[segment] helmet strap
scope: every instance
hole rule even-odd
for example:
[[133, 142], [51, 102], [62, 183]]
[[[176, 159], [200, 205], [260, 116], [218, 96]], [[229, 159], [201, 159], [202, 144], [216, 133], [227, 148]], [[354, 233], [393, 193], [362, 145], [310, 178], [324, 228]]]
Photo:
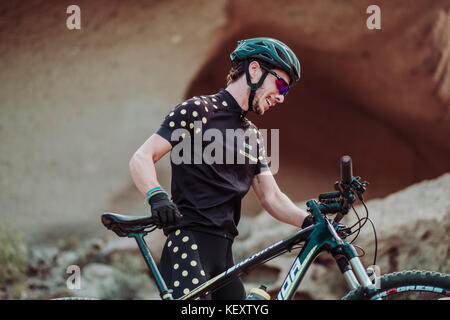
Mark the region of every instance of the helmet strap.
[[253, 100], [257, 89], [261, 86], [268, 74], [267, 70], [266, 72], [265, 70], [263, 74], [258, 82], [259, 83], [252, 83], [250, 78], [249, 69], [249, 60], [245, 60], [246, 81], [251, 90], [250, 91], [248, 106], [249, 111], [254, 111], [253, 106]]

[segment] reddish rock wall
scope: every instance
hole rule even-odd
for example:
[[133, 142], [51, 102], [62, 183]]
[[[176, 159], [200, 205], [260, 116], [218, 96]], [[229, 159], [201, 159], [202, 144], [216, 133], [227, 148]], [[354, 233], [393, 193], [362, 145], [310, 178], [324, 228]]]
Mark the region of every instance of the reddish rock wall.
[[258, 36], [271, 36], [286, 42], [297, 53], [302, 65], [302, 78], [283, 104], [261, 117], [249, 116], [261, 128], [280, 130], [280, 168], [276, 179], [288, 195], [298, 200], [306, 199], [331, 188], [339, 173], [338, 160], [342, 154], [351, 154], [355, 164], [354, 173], [373, 183], [368, 198], [384, 196], [421, 180], [435, 177], [450, 170], [450, 120], [448, 95], [450, 91], [449, 29], [450, 1], [416, 1], [411, 6], [409, 1], [381, 2], [381, 30], [368, 30], [366, 9], [371, 1], [295, 1], [281, 6], [269, 1], [260, 2], [256, 7], [252, 1], [230, 1], [227, 8], [227, 25], [223, 27], [215, 48], [189, 87], [186, 97], [207, 92], [214, 92], [217, 87], [225, 86], [224, 79], [229, 67], [228, 53], [232, 51], [239, 39]]

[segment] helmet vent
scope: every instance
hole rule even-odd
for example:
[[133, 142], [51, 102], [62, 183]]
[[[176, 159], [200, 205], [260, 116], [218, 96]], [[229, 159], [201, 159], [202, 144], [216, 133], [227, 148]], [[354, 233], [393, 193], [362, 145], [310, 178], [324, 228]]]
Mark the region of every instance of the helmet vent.
[[288, 62], [291, 60], [287, 57], [286, 56], [280, 49], [276, 47], [277, 48], [275, 48], [278, 55], [283, 61]]
[[266, 58], [270, 61], [273, 61], [273, 58], [270, 56], [271, 55], [265, 52], [261, 52], [260, 55]]

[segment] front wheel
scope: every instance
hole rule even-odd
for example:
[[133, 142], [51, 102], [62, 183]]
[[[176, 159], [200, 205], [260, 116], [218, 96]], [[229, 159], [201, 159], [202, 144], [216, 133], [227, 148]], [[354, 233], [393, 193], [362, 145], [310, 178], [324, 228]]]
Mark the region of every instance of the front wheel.
[[359, 288], [352, 291], [341, 299], [346, 300], [423, 300], [450, 299], [450, 275], [436, 272], [419, 270], [413, 270], [409, 271], [404, 271], [387, 274], [380, 277], [377, 282], [377, 288], [376, 292], [368, 294], [364, 288]]

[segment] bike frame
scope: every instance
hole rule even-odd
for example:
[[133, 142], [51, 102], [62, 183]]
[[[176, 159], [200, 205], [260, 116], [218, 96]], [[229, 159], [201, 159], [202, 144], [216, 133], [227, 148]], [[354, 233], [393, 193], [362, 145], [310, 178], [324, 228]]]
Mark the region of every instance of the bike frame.
[[[291, 250], [295, 245], [304, 242], [304, 246], [293, 263], [288, 274], [285, 279], [277, 296], [277, 300], [288, 300], [292, 298], [314, 259], [323, 251], [328, 251], [333, 255], [350, 289], [355, 289], [360, 286], [373, 290], [373, 285], [354, 248], [351, 244], [344, 242], [339, 236], [330, 221], [323, 216], [314, 200], [307, 203], [311, 213], [315, 219], [316, 223], [262, 250], [195, 288], [187, 294], [178, 299], [185, 300], [196, 299], [208, 294], [221, 287], [229, 281], [246, 273], [257, 266], [266, 262], [271, 259]], [[148, 233], [139, 233], [128, 235], [135, 238], [151, 274], [154, 278], [161, 296], [165, 300], [173, 300], [171, 292], [167, 287], [157, 267], [143, 238]]]

